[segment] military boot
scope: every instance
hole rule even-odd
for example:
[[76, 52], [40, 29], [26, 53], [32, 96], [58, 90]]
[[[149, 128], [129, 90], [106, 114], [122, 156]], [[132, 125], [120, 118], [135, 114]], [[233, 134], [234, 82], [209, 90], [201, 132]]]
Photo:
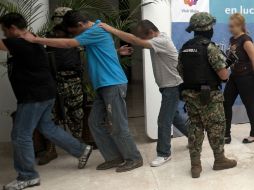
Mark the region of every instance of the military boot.
[[45, 153], [42, 157], [39, 158], [38, 165], [45, 165], [47, 164], [58, 157], [55, 146], [54, 144], [48, 141], [47, 144], [47, 149]]
[[215, 154], [215, 160], [213, 168], [215, 170], [221, 170], [233, 168], [237, 166], [237, 161], [235, 160], [231, 160], [225, 157], [224, 153], [220, 153], [222, 154]]
[[191, 170], [192, 178], [199, 178], [202, 171], [201, 160], [199, 159], [195, 159], [191, 160]]

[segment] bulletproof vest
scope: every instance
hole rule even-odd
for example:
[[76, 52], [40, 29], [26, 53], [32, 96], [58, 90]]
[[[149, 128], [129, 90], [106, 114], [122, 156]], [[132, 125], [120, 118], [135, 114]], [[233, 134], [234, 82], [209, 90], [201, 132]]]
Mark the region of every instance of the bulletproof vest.
[[193, 39], [184, 44], [181, 51], [181, 61], [183, 65], [183, 72], [184, 88], [187, 89], [194, 89], [199, 88], [203, 85], [208, 85], [212, 87], [217, 87], [219, 86], [221, 82], [217, 74], [212, 67], [209, 62], [207, 53], [207, 49], [211, 41], [205, 38], [203, 38], [197, 37]]

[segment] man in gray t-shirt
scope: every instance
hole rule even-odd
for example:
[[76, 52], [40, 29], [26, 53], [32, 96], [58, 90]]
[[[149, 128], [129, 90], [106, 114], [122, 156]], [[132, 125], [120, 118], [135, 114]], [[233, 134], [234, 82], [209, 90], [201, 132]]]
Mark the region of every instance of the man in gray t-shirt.
[[178, 60], [178, 53], [171, 39], [167, 34], [163, 33], [158, 33], [158, 35], [147, 42], [150, 43], [151, 47], [150, 49], [152, 61], [153, 69], [156, 82], [158, 84], [159, 88], [174, 87], [179, 85], [183, 82], [177, 70]]
[[183, 82], [177, 70], [178, 60], [178, 54], [176, 49], [170, 37], [165, 34], [160, 32], [154, 24], [148, 20], [143, 20], [137, 25], [137, 30], [139, 37], [133, 35], [116, 29], [104, 23], [101, 23], [100, 26], [109, 32], [115, 35], [124, 41], [128, 42], [128, 43], [150, 49], [153, 67], [154, 74], [156, 82], [162, 95], [162, 101], [160, 111], [158, 118], [158, 134], [157, 153], [157, 157], [151, 164], [152, 167], [156, 167], [161, 165], [165, 163], [171, 159], [171, 125], [174, 124], [181, 132], [187, 136], [187, 130], [186, 121], [180, 114], [177, 109], [179, 101], [179, 85]]

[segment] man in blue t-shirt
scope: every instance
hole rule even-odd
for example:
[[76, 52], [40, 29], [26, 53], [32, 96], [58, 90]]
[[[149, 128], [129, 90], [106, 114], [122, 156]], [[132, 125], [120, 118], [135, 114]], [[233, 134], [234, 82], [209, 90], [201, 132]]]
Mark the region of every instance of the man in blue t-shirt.
[[[110, 33], [99, 27], [100, 21], [92, 22], [89, 20], [88, 16], [77, 11], [70, 11], [65, 14], [63, 21], [69, 32], [76, 36], [74, 39], [50, 39], [35, 37], [24, 37], [28, 41], [54, 47], [63, 48], [82, 46], [86, 47], [88, 62], [88, 71], [94, 88], [97, 94], [89, 119], [89, 125], [97, 145], [101, 152], [106, 162], [97, 167], [98, 170], [103, 170], [117, 167], [116, 172], [123, 172], [128, 171], [142, 166], [143, 162], [142, 157], [136, 146], [128, 128], [128, 119], [126, 105], [125, 101], [128, 81], [122, 68], [119, 62], [113, 39]], [[108, 116], [109, 127], [102, 126], [102, 124]]]

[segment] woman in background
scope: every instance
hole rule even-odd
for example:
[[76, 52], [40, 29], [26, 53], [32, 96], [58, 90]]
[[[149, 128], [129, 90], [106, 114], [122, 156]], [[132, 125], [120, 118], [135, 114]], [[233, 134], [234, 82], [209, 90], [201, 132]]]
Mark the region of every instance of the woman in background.
[[254, 64], [254, 47], [253, 42], [251, 38], [248, 34], [246, 27], [245, 18], [241, 14], [237, 13], [230, 17], [229, 25], [229, 29], [232, 35], [233, 35], [230, 40], [230, 50], [236, 53], [240, 62], [231, 67], [232, 72], [226, 85], [225, 92], [224, 91], [225, 100], [224, 105], [227, 125], [225, 137], [225, 143], [230, 145], [231, 141], [231, 128], [232, 112], [232, 108], [238, 95], [240, 96], [247, 111], [251, 126], [251, 131], [249, 137], [244, 139], [243, 143], [254, 143], [254, 76], [253, 72]]

